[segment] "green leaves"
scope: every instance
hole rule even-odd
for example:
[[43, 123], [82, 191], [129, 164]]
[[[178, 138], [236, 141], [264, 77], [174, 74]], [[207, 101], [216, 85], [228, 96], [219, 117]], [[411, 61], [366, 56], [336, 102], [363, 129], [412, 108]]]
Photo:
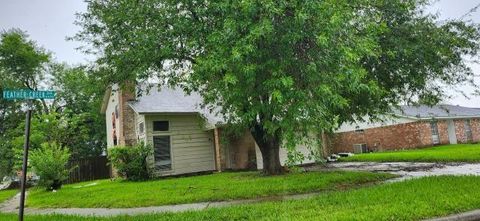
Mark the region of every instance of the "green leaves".
[[37, 89], [38, 80], [43, 77], [40, 73], [43, 71], [44, 65], [48, 62], [50, 58], [49, 54], [42, 49], [37, 47], [35, 43], [32, 41], [27, 40], [26, 34], [22, 31], [13, 29], [5, 32], [1, 32], [0, 39], [0, 70], [0, 76], [2, 79], [1, 83], [3, 87], [23, 87], [33, 89]]
[[128, 180], [135, 181], [147, 180], [152, 177], [153, 173], [153, 167], [152, 162], [149, 162], [153, 154], [153, 148], [150, 146], [143, 143], [140, 143], [134, 146], [122, 147], [117, 147], [109, 149], [108, 157], [111, 164], [115, 168], [119, 175]]
[[[50, 55], [47, 51], [28, 38], [27, 34], [19, 30], [14, 29], [0, 33], [0, 91], [11, 88], [49, 89], [57, 91], [57, 98], [53, 101], [33, 100], [34, 108], [32, 126], [31, 145], [32, 149], [39, 149], [42, 143], [49, 143], [54, 142], [63, 147], [69, 148], [72, 157], [77, 159], [101, 154], [105, 146], [105, 140], [104, 119], [99, 112], [101, 100], [105, 87], [103, 69], [98, 68], [94, 71], [81, 67], [71, 67], [65, 64], [59, 64], [51, 60]], [[24, 102], [0, 99], [0, 147], [2, 154], [0, 154], [0, 175], [10, 175], [13, 169], [20, 169], [25, 125]]]
[[226, 84], [231, 84], [233, 85], [238, 82], [237, 77], [234, 75], [230, 74], [226, 74], [224, 77], [224, 80]]
[[61, 148], [58, 144], [54, 143], [42, 143], [41, 148], [31, 151], [30, 162], [36, 175], [40, 177], [39, 185], [43, 186], [48, 190], [55, 190], [61, 188], [62, 182], [68, 179], [69, 172], [69, 168], [67, 166], [70, 156], [68, 148]]
[[294, 82], [293, 78], [290, 76], [285, 76], [287, 77], [283, 77], [280, 79], [284, 87], [285, 86], [287, 88], [289, 88], [293, 86]]
[[151, 0], [134, 3], [127, 0], [90, 1], [88, 11], [80, 16], [79, 23], [85, 28], [76, 37], [100, 47], [103, 56], [98, 63], [112, 70], [108, 76], [114, 83], [126, 80], [145, 80], [153, 76], [172, 82], [185, 83], [190, 90], [198, 91], [210, 107], [221, 105], [221, 111], [226, 121], [239, 126], [241, 130], [259, 125], [268, 132], [267, 137], [279, 134], [290, 143], [298, 143], [307, 132], [324, 130], [331, 131], [341, 123], [354, 120], [354, 116], [377, 115], [390, 111], [391, 106], [418, 96], [431, 104], [444, 94], [437, 84], [467, 83], [473, 74], [461, 57], [468, 55], [477, 55], [479, 48], [480, 33], [477, 25], [454, 21], [438, 24], [433, 16], [422, 14], [420, 9], [427, 3], [422, 0], [388, 0], [260, 1], [253, 0], [241, 1], [186, 1]]

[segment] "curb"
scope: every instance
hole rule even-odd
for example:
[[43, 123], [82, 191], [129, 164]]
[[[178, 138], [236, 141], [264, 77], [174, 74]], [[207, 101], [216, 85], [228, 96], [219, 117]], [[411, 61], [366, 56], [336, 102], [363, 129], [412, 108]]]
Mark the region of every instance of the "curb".
[[425, 220], [423, 221], [480, 221], [480, 208], [479, 210], [475, 210], [463, 213], [457, 214], [452, 215], [444, 217], [431, 219]]

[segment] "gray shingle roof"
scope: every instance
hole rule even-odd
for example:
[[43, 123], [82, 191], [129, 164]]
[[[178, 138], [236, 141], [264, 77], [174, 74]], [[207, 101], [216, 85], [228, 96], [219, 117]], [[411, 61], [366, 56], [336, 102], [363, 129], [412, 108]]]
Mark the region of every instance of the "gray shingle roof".
[[[162, 86], [160, 91], [157, 86], [153, 86], [149, 91], [149, 93], [145, 93], [134, 101], [129, 102], [129, 104], [138, 114], [150, 114], [161, 113], [165, 114], [172, 113], [197, 113], [206, 118], [209, 124], [214, 125], [223, 123], [223, 117], [211, 112], [200, 106], [203, 100], [199, 94], [194, 92], [188, 95], [179, 87], [171, 88], [173, 87]], [[468, 117], [480, 117], [480, 109], [449, 105], [436, 105], [431, 107], [426, 105], [412, 106], [407, 106], [405, 105], [393, 111], [395, 115], [404, 116], [412, 118], [445, 118]]]
[[440, 118], [448, 118], [469, 117], [480, 117], [480, 109], [476, 108], [471, 108], [459, 106], [449, 105], [436, 105], [431, 107], [426, 105], [412, 106], [407, 106], [405, 105], [400, 107], [401, 110], [396, 110], [393, 112], [397, 115], [418, 118], [433, 118], [431, 117]]
[[222, 117], [210, 112], [209, 110], [200, 106], [203, 100], [201, 96], [197, 93], [193, 92], [188, 96], [179, 86], [174, 88], [167, 86], [162, 86], [159, 91], [157, 86], [153, 86], [148, 92], [144, 91], [142, 95], [138, 97], [135, 101], [130, 101], [129, 104], [134, 110], [136, 112], [140, 114], [156, 114], [181, 113], [197, 113], [206, 118], [211, 125], [214, 125], [222, 123]]

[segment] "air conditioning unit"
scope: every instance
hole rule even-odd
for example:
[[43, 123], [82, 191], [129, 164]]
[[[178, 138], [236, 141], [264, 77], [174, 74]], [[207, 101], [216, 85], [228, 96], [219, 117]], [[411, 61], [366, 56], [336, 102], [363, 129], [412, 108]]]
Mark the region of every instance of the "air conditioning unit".
[[354, 153], [357, 154], [362, 153], [366, 153], [368, 152], [367, 145], [365, 144], [354, 144], [353, 147]]

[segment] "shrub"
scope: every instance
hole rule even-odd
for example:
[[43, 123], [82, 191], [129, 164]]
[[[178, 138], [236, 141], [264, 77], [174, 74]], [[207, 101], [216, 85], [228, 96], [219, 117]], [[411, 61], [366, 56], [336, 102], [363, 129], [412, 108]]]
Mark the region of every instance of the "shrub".
[[140, 143], [134, 146], [117, 147], [110, 149], [108, 153], [108, 158], [110, 162], [120, 176], [128, 180], [137, 181], [142, 180], [146, 180], [152, 177], [152, 169], [147, 159], [151, 156], [153, 151], [150, 145], [145, 145], [144, 143]]
[[67, 168], [67, 165], [70, 157], [70, 153], [68, 148], [64, 148], [60, 147], [57, 143], [43, 143], [40, 148], [32, 151], [31, 155], [30, 160], [33, 170], [40, 178], [39, 185], [44, 187], [48, 190], [53, 190], [60, 189], [64, 180], [68, 179], [69, 171]]

